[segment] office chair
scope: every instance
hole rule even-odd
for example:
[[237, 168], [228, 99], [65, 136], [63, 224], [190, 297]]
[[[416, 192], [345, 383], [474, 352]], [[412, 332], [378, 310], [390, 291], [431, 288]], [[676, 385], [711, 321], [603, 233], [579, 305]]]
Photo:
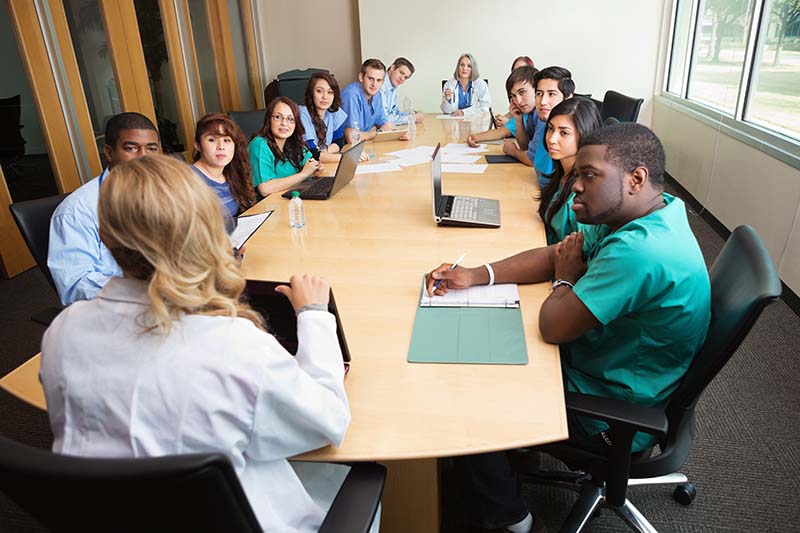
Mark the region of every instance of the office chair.
[[235, 122], [243, 132], [246, 138], [249, 140], [264, 126], [264, 121], [266, 109], [259, 109], [252, 111], [232, 111], [228, 112], [229, 117]]
[[[711, 322], [705, 341], [686, 374], [664, 408], [652, 408], [628, 403], [624, 401], [570, 392], [566, 394], [567, 409], [572, 413], [604, 421], [609, 424], [612, 443], [608, 457], [565, 443], [556, 443], [535, 448], [563, 461], [573, 472], [521, 473], [520, 482], [547, 482], [577, 491], [581, 494], [562, 527], [561, 532], [577, 532], [582, 530], [597, 509], [603, 507], [613, 509], [634, 531], [655, 532], [654, 528], [626, 497], [627, 487], [637, 485], [678, 485], [673, 495], [680, 504], [689, 505], [694, 499], [695, 489], [685, 476], [677, 471], [687, 458], [695, 434], [695, 405], [706, 387], [733, 355], [765, 307], [781, 295], [781, 283], [774, 265], [763, 243], [753, 228], [742, 225], [734, 230], [709, 272], [711, 287]], [[633, 435], [639, 431], [658, 436], [661, 454], [651, 457], [652, 450], [631, 454]]]
[[[159, 531], [209, 533], [222, 531], [246, 533], [263, 531], [260, 526], [229, 460], [225, 455], [217, 453], [167, 456], [154, 458], [88, 458], [55, 454], [47, 450], [27, 446], [0, 436], [0, 489], [42, 524], [54, 531], [117, 532]], [[347, 532], [367, 532], [374, 518], [382, 492], [386, 473], [382, 465], [365, 463], [353, 466], [335, 499], [320, 529], [324, 533]]]
[[605, 126], [609, 126], [618, 124], [621, 122], [616, 118], [612, 116], [609, 117], [603, 121], [603, 125]]
[[614, 91], [606, 91], [601, 109], [601, 115], [604, 120], [610, 117], [614, 117], [622, 122], [637, 122], [638, 116], [643, 99], [635, 99]]
[[284, 96], [289, 98], [299, 105], [304, 105], [304, 93], [309, 79], [315, 72], [322, 72], [331, 73], [327, 69], [315, 68], [307, 68], [302, 70], [296, 69], [284, 72], [277, 75], [275, 79], [266, 86], [264, 90], [264, 96], [265, 106], [268, 106], [273, 99], [279, 96]]
[[26, 142], [21, 134], [21, 130], [24, 126], [21, 123], [21, 97], [19, 94], [8, 98], [0, 98], [0, 164], [3, 168], [15, 173], [18, 172], [13, 164], [25, 154], [25, 146]]
[[[9, 205], [11, 213], [27, 246], [46, 279], [56, 293], [56, 288], [47, 264], [50, 222], [53, 213], [67, 195], [58, 195], [51, 197], [21, 202], [16, 202]], [[50, 307], [31, 316], [31, 320], [39, 323], [48, 326], [63, 308], [59, 307]]]

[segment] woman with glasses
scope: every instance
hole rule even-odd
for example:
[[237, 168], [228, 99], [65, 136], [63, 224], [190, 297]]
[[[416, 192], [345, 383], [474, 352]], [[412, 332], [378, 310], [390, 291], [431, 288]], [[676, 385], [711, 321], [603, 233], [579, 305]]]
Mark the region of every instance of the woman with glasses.
[[313, 159], [304, 139], [304, 129], [300, 119], [299, 107], [290, 98], [278, 97], [269, 104], [265, 113], [265, 122], [262, 128], [249, 144], [248, 149], [250, 162], [253, 170], [253, 184], [259, 194], [263, 196], [276, 192], [285, 190], [310, 177], [319, 169], [319, 162]]

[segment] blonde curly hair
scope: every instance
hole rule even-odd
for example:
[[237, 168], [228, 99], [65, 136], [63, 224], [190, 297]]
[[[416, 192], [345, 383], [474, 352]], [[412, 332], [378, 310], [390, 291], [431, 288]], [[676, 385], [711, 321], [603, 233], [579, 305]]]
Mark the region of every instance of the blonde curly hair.
[[166, 334], [174, 321], [191, 314], [218, 316], [242, 317], [252, 321], [257, 327], [265, 329], [264, 318], [240, 299], [246, 282], [232, 251], [232, 247], [224, 228], [221, 202], [215, 193], [185, 164], [167, 156], [151, 155], [115, 165], [100, 189], [98, 208], [100, 238], [109, 249], [126, 276], [147, 282], [151, 308], [139, 317], [140, 325], [146, 330]]

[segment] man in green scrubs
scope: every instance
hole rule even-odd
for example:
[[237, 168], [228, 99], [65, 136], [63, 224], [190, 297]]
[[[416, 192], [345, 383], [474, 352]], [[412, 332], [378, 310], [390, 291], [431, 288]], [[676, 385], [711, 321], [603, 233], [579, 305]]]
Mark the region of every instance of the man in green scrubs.
[[[710, 319], [710, 284], [702, 254], [688, 224], [684, 202], [664, 192], [664, 150], [654, 132], [636, 123], [624, 123], [596, 130], [583, 139], [576, 159], [573, 210], [579, 222], [590, 225], [553, 246], [529, 250], [492, 264], [472, 268], [440, 266], [427, 278], [429, 291], [436, 280], [444, 280], [435, 293], [485, 283], [532, 283], [552, 280], [553, 291], [541, 307], [539, 325], [544, 341], [561, 344], [565, 355], [563, 370], [569, 390], [624, 400], [650, 406], [662, 406], [678, 384], [704, 340]], [[504, 452], [463, 459], [482, 526], [490, 528], [505, 527], [512, 531], [530, 531], [528, 511], [516, 490], [516, 484]], [[605, 432], [607, 426], [598, 421], [569, 417], [570, 440], [595, 448], [604, 448], [613, 437]], [[655, 444], [653, 437], [639, 433], [634, 440], [634, 450], [643, 450]]]

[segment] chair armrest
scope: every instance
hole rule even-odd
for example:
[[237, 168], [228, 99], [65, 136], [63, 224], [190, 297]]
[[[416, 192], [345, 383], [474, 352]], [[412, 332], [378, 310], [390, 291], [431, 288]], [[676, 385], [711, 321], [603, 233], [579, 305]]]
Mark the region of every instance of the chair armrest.
[[660, 439], [666, 435], [668, 427], [668, 421], [664, 412], [660, 409], [634, 404], [621, 400], [584, 394], [575, 392], [566, 392], [566, 404], [567, 410], [579, 415], [606, 422], [613, 428], [636, 432], [640, 431], [651, 434]]
[[318, 533], [368, 533], [374, 518], [383, 490], [386, 474], [386, 467], [375, 463], [358, 463], [352, 465], [350, 471], [335, 498], [320, 528]]

